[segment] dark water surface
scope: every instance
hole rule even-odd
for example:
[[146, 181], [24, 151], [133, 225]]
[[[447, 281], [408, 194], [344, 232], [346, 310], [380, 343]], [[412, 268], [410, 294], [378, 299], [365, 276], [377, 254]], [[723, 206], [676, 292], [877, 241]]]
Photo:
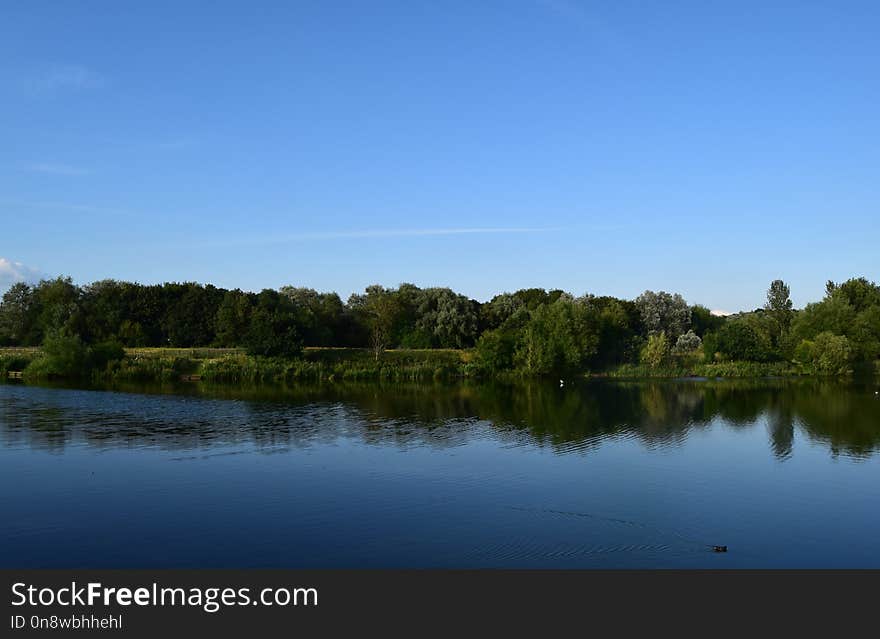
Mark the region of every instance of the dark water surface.
[[[837, 567], [880, 567], [880, 399], [877, 381], [681, 381], [661, 382], [586, 382], [574, 385], [362, 386], [238, 389], [191, 386], [173, 393], [150, 389], [128, 392], [0, 385], [0, 567]], [[713, 543], [729, 545], [726, 555], [711, 552]]]

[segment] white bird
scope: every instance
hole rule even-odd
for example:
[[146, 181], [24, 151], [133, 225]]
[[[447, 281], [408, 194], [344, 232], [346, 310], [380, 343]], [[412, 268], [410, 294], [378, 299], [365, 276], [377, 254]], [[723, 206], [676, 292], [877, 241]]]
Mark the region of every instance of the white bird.
[[563, 387], [564, 385], [563, 379], [562, 381], [560, 378], [560, 387]]

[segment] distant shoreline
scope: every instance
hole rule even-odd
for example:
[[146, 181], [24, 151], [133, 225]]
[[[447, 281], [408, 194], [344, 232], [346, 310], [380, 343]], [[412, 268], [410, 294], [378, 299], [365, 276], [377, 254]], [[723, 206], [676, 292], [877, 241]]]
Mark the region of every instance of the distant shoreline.
[[[121, 359], [110, 362], [101, 370], [84, 369], [73, 375], [47, 375], [31, 364], [43, 356], [40, 347], [0, 348], [0, 370], [3, 380], [39, 381], [44, 380], [86, 380], [100, 382], [204, 382], [228, 384], [255, 383], [372, 381], [399, 382], [422, 382], [463, 380], [508, 381], [527, 379], [600, 379], [645, 380], [698, 378], [713, 379], [740, 379], [824, 377], [846, 377], [841, 375], [818, 375], [800, 369], [795, 362], [717, 362], [653, 369], [640, 365], [622, 365], [601, 371], [586, 371], [555, 375], [531, 376], [508, 372], [490, 374], [473, 367], [473, 349], [396, 349], [384, 351], [378, 357], [369, 349], [307, 347], [299, 358], [264, 357], [249, 355], [242, 348], [128, 348]], [[880, 362], [859, 372], [870, 374], [880, 373]]]

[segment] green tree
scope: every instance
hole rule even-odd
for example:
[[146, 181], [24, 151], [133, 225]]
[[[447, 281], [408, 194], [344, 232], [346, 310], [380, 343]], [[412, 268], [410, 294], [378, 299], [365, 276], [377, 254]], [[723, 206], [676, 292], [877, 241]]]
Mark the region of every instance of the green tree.
[[728, 321], [715, 335], [715, 349], [727, 360], [739, 360], [765, 362], [773, 359], [773, 355], [769, 336], [756, 329], [751, 323], [742, 319]]
[[645, 365], [654, 370], [660, 370], [669, 363], [671, 351], [669, 341], [665, 332], [661, 331], [650, 334], [647, 341], [640, 354], [640, 362]]
[[33, 288], [26, 283], [20, 282], [12, 285], [3, 296], [0, 306], [0, 344], [17, 345], [25, 346], [38, 344], [38, 335], [35, 298]]
[[128, 319], [123, 319], [116, 334], [120, 342], [126, 346], [147, 346], [149, 342], [141, 324], [136, 321], [132, 321]]
[[813, 340], [819, 333], [826, 332], [847, 337], [853, 362], [868, 362], [880, 357], [880, 303], [874, 304], [872, 290], [860, 280], [851, 280], [843, 284], [829, 287], [829, 294], [820, 302], [808, 304], [794, 319], [791, 326], [791, 341], [797, 345], [804, 340]]
[[513, 295], [524, 307], [530, 311], [535, 311], [540, 305], [552, 303], [550, 297], [545, 289], [539, 288], [531, 288], [517, 290]]
[[350, 301], [364, 318], [365, 323], [369, 330], [370, 340], [370, 346], [377, 362], [382, 353], [392, 345], [392, 340], [396, 323], [401, 311], [400, 305], [394, 291], [377, 284], [367, 287], [365, 295]]
[[476, 340], [479, 319], [476, 305], [465, 296], [457, 294], [447, 288], [429, 288], [421, 290], [418, 297], [417, 318], [414, 328], [431, 337], [431, 346], [443, 348], [461, 348], [473, 345]]
[[81, 306], [81, 290], [75, 286], [70, 277], [59, 277], [40, 281], [34, 288], [34, 304], [37, 315], [35, 336], [40, 341], [51, 331], [64, 329], [66, 332], [80, 335], [85, 332], [84, 317]]
[[220, 346], [231, 347], [243, 345], [249, 328], [253, 309], [252, 297], [238, 289], [226, 292], [220, 305], [215, 319], [216, 333], [216, 343]]
[[838, 285], [831, 283], [831, 295], [844, 298], [858, 313], [872, 306], [880, 306], [880, 286], [870, 281], [863, 277], [850, 279]]
[[188, 283], [166, 285], [163, 291], [166, 297], [166, 309], [162, 325], [170, 345], [186, 347], [211, 345], [215, 339], [215, 321], [219, 307], [226, 292], [211, 285], [203, 286], [197, 283], [187, 282]]
[[810, 368], [814, 372], [826, 374], [843, 374], [849, 371], [852, 353], [847, 338], [826, 331], [819, 334], [812, 340], [802, 340], [795, 351], [797, 360]]
[[70, 377], [82, 376], [90, 371], [90, 349], [82, 340], [79, 335], [74, 334], [63, 328], [50, 328], [47, 332], [42, 345], [42, 353], [41, 372], [45, 375], [51, 376]]
[[705, 333], [702, 339], [702, 345], [703, 357], [706, 362], [714, 362], [719, 352], [719, 341], [717, 332], [714, 331]]
[[118, 338], [121, 325], [128, 315], [129, 310], [123, 295], [123, 290], [120, 282], [110, 279], [95, 282], [82, 288], [82, 305], [85, 317], [83, 337], [90, 342]]
[[635, 301], [641, 313], [643, 324], [649, 335], [664, 332], [669, 340], [674, 340], [691, 327], [691, 309], [680, 294], [671, 294], [663, 291], [655, 292], [648, 290], [639, 296]]
[[569, 296], [561, 296], [554, 303], [540, 305], [532, 314], [530, 319], [522, 331], [516, 353], [516, 358], [521, 368], [527, 373], [537, 375], [572, 372], [583, 370], [590, 358], [595, 355], [599, 340], [597, 318], [588, 305], [574, 300]]
[[509, 293], [504, 293], [495, 296], [487, 303], [482, 305], [481, 310], [481, 323], [485, 330], [491, 330], [499, 327], [503, 324], [520, 309], [525, 307], [521, 298]]
[[298, 357], [302, 352], [302, 344], [296, 324], [296, 315], [293, 304], [289, 299], [270, 289], [264, 289], [257, 297], [257, 303], [251, 315], [250, 325], [245, 336], [245, 344], [249, 354], [265, 356]]
[[781, 280], [777, 279], [772, 282], [767, 292], [767, 299], [764, 308], [772, 322], [772, 330], [771, 335], [774, 345], [778, 344], [780, 340], [788, 331], [793, 317], [792, 302], [790, 298], [790, 290], [787, 284]]
[[484, 332], [477, 341], [475, 349], [475, 362], [480, 369], [489, 372], [496, 372], [513, 369], [516, 350], [517, 337], [514, 332], [498, 328]]
[[724, 316], [713, 315], [709, 308], [701, 305], [695, 305], [691, 307], [691, 325], [694, 332], [701, 338], [708, 332], [717, 330], [724, 324], [725, 320]]
[[634, 302], [608, 297], [585, 296], [581, 301], [593, 308], [597, 315], [599, 338], [596, 355], [591, 359], [591, 366], [595, 368], [605, 368], [613, 365], [636, 360], [642, 344], [641, 332], [642, 332], [640, 311]]
[[344, 306], [336, 293], [320, 293], [314, 289], [302, 287], [283, 286], [278, 292], [287, 297], [294, 303], [298, 317], [298, 324], [302, 334], [304, 343], [308, 346], [330, 346], [338, 343], [339, 336], [344, 310]]

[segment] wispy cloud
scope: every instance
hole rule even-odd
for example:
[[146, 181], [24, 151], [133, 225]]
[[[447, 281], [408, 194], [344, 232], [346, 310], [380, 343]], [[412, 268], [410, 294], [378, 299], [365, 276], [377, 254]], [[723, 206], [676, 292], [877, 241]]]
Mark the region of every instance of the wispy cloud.
[[545, 231], [552, 229], [532, 227], [478, 227], [474, 228], [444, 228], [422, 229], [374, 229], [339, 231], [310, 232], [285, 236], [281, 240], [322, 239], [361, 238], [375, 237], [424, 236], [474, 234], [495, 234], [518, 233], [528, 233]]
[[39, 280], [42, 274], [39, 270], [26, 266], [20, 262], [14, 261], [4, 257], [0, 257], [0, 292], [2, 292], [17, 282], [35, 282]]
[[28, 90], [34, 94], [55, 93], [61, 91], [72, 90], [76, 91], [101, 88], [106, 85], [106, 78], [97, 72], [81, 65], [57, 65], [30, 79], [27, 85]]
[[82, 176], [90, 174], [91, 170], [65, 164], [51, 163], [34, 163], [25, 165], [25, 170], [29, 171], [53, 175], [70, 176]]
[[546, 232], [559, 229], [547, 227], [457, 227], [453, 228], [401, 229], [371, 229], [307, 232], [256, 237], [244, 237], [207, 243], [212, 246], [264, 245], [306, 241], [328, 241], [346, 239], [375, 239], [405, 237], [451, 236], [479, 234], [522, 234]]

